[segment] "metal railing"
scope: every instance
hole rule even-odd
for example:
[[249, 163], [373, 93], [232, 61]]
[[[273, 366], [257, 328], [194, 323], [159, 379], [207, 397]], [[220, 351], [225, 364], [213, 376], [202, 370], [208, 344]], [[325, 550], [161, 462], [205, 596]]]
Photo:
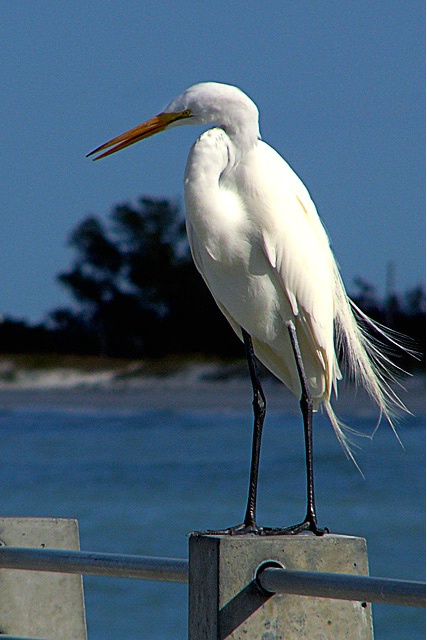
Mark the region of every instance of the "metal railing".
[[267, 592], [321, 597], [355, 601], [417, 607], [426, 607], [425, 584], [421, 582], [399, 580], [356, 575], [329, 573], [318, 573], [306, 571], [296, 571], [273, 567], [261, 568], [257, 575], [257, 582]]
[[[0, 568], [79, 574], [141, 579], [159, 581], [188, 582], [188, 560], [184, 559], [146, 557], [142, 556], [52, 549], [39, 549], [15, 547], [0, 547]], [[310, 596], [417, 607], [425, 607], [425, 584], [420, 582], [341, 574], [294, 571], [272, 566], [267, 563], [259, 569], [255, 580], [259, 587], [268, 592]]]
[[159, 581], [188, 582], [188, 560], [184, 559], [160, 558], [130, 555], [51, 549], [42, 549], [15, 547], [1, 547], [0, 552], [0, 568], [53, 572], [128, 578], [133, 578]]

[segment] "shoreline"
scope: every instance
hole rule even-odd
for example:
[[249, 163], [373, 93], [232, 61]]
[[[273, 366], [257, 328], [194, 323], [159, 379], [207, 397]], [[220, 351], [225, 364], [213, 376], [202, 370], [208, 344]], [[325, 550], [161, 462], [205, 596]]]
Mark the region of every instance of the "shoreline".
[[[245, 363], [188, 362], [179, 366], [175, 365], [164, 372], [159, 368], [151, 372], [148, 367], [133, 363], [119, 369], [102, 369], [87, 371], [76, 368], [24, 369], [15, 372], [14, 379], [9, 379], [0, 373], [0, 410], [23, 408], [32, 409], [87, 409], [129, 411], [173, 410], [180, 411], [251, 411], [252, 391]], [[361, 417], [378, 417], [378, 411], [363, 391], [342, 383], [339, 387], [338, 399], [334, 403], [338, 415], [357, 415]], [[270, 375], [263, 375], [263, 384], [267, 400], [268, 410], [299, 414], [299, 403], [286, 387]], [[403, 386], [407, 392], [402, 390], [396, 384], [396, 390], [411, 412], [416, 416], [425, 415], [425, 377], [422, 373], [404, 379]]]

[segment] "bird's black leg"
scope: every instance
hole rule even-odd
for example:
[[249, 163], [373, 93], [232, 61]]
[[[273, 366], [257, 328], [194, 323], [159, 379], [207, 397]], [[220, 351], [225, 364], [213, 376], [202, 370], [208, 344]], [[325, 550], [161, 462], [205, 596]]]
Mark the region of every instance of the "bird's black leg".
[[251, 337], [242, 327], [242, 333], [253, 391], [253, 406], [254, 420], [250, 474], [248, 498], [244, 522], [239, 525], [233, 526], [223, 530], [208, 531], [205, 533], [216, 534], [223, 534], [238, 535], [250, 533], [259, 534], [264, 534], [264, 529], [256, 525], [256, 509], [258, 477], [261, 443], [263, 425], [266, 411], [266, 401], [259, 376]]
[[256, 506], [259, 464], [262, 432], [266, 409], [266, 401], [259, 377], [251, 336], [242, 328], [242, 332], [253, 390], [254, 425], [253, 434], [251, 466], [247, 507], [243, 523], [223, 530], [208, 531], [205, 533], [234, 535], [250, 533], [261, 535], [294, 535], [304, 531], [311, 531], [317, 535], [323, 535], [328, 529], [320, 529], [317, 525], [314, 492], [312, 420], [313, 414], [313, 402], [311, 392], [306, 377], [294, 323], [290, 321], [287, 326], [301, 386], [301, 394], [300, 405], [303, 418], [304, 429], [307, 487], [307, 511], [304, 521], [297, 525], [281, 528], [275, 528], [261, 527], [256, 524]]
[[266, 401], [260, 380], [253, 348], [252, 340], [249, 334], [242, 327], [242, 332], [253, 391], [253, 405], [254, 421], [251, 462], [248, 499], [244, 522], [244, 529], [256, 532], [260, 532], [260, 528], [256, 525], [256, 508], [258, 479], [261, 444], [263, 426], [266, 412]]
[[311, 392], [306, 377], [294, 323], [291, 320], [287, 325], [301, 385], [301, 394], [300, 405], [303, 418], [304, 430], [307, 485], [307, 510], [305, 518], [302, 523], [284, 529], [272, 530], [271, 534], [296, 534], [308, 529], [317, 535], [322, 535], [329, 530], [318, 528], [315, 505], [314, 490], [313, 455], [313, 436], [312, 432], [313, 402]]

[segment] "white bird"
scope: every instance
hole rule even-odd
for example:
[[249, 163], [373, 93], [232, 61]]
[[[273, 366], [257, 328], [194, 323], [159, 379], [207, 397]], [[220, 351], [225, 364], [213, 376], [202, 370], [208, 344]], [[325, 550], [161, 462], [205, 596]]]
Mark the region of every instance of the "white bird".
[[[248, 502], [243, 524], [225, 529], [227, 533], [255, 533], [264, 534], [297, 533], [307, 528], [320, 536], [325, 531], [317, 526], [314, 495], [312, 440], [312, 411], [323, 406], [340, 442], [352, 458], [344, 426], [335, 415], [329, 400], [341, 377], [337, 352], [342, 351], [353, 376], [363, 384], [370, 396], [393, 427], [395, 409], [406, 409], [389, 385], [391, 363], [356, 320], [356, 314], [364, 323], [373, 324], [348, 298], [333, 255], [327, 235], [306, 187], [282, 157], [260, 138], [258, 109], [252, 100], [237, 87], [211, 82], [195, 84], [177, 97], [158, 115], [95, 149], [89, 155], [101, 152], [98, 159], [176, 125], [218, 125], [203, 133], [191, 148], [184, 176], [187, 233], [194, 261], [219, 307], [238, 336], [245, 344], [254, 394], [254, 430]], [[261, 435], [266, 405], [253, 354], [301, 400], [305, 437], [307, 476], [307, 513], [299, 525], [277, 529], [259, 527], [256, 521], [256, 497]]]

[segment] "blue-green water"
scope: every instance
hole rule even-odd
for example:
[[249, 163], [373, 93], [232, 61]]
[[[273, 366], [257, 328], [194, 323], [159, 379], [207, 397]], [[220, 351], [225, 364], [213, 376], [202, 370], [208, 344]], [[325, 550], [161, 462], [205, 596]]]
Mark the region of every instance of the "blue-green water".
[[[1, 516], [46, 516], [78, 518], [82, 550], [187, 558], [187, 531], [232, 525], [242, 520], [246, 496], [251, 433], [250, 403], [247, 410], [144, 410], [133, 405], [103, 408], [101, 400], [88, 405], [55, 406], [53, 391], [49, 405], [0, 401], [0, 435], [2, 444], [0, 458]], [[425, 455], [424, 418], [407, 418], [399, 430], [406, 449], [402, 449], [386, 424], [380, 428], [372, 442], [363, 438], [357, 457], [365, 476], [365, 480], [345, 457], [325, 417], [315, 415], [315, 467], [319, 524], [335, 532], [367, 537], [371, 575], [424, 581], [425, 508], [424, 503]], [[92, 577], [84, 578], [89, 640], [127, 639], [164, 640], [186, 639], [187, 585]], [[299, 417], [274, 410], [267, 417], [262, 455], [259, 502], [259, 523], [277, 526], [299, 522], [305, 511], [305, 488], [302, 431]], [[375, 640], [417, 640], [425, 637], [423, 610], [382, 605], [374, 607]], [[366, 419], [358, 419], [358, 426], [368, 426]]]

